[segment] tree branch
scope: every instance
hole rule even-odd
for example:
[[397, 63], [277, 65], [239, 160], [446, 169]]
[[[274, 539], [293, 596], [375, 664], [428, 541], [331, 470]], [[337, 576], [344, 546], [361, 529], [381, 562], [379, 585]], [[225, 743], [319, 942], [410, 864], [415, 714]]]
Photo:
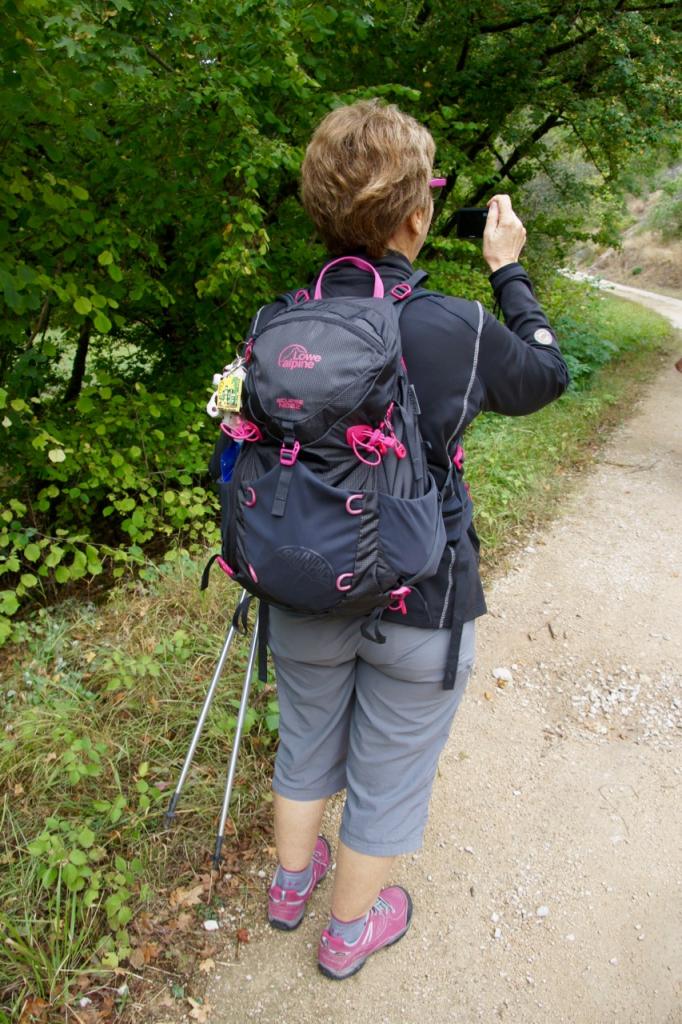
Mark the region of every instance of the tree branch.
[[533, 24], [553, 16], [553, 12], [545, 12], [545, 13], [527, 17], [521, 17], [497, 24], [480, 24], [476, 26], [477, 32], [481, 34], [490, 34], [503, 32], [512, 30], [515, 28], [530, 24]]
[[[545, 135], [561, 122], [561, 115], [558, 111], [548, 115], [542, 123], [520, 144], [515, 149], [495, 175], [479, 186], [471, 198], [468, 204], [475, 206], [485, 197], [505, 178], [509, 178], [509, 173], [527, 154], [530, 149]], [[456, 216], [453, 212], [438, 233], [447, 236], [452, 232], [456, 224]]]
[[153, 60], [166, 71], [172, 74], [176, 74], [176, 70], [161, 57], [146, 43], [142, 40], [136, 37], [133, 37], [133, 41], [145, 51], [148, 55]]
[[598, 29], [595, 27], [583, 33], [581, 36], [575, 37], [555, 46], [549, 48], [542, 53], [541, 58], [543, 64], [551, 57], [557, 54], [568, 51], [574, 47], [579, 45], [587, 40], [597, 34]]
[[468, 36], [464, 41], [456, 67], [456, 71], [459, 72], [463, 71], [467, 61], [470, 45], [470, 41]]
[[27, 346], [27, 349], [31, 349], [37, 336], [46, 330], [49, 318], [50, 304], [50, 296], [46, 295], [42, 305], [34, 327], [31, 332]]

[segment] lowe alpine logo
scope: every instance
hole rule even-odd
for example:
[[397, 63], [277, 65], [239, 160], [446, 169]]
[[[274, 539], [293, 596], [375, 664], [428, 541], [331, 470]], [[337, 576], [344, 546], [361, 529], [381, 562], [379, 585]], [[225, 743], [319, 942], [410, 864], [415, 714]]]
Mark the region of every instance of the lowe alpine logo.
[[310, 354], [303, 345], [297, 343], [286, 346], [280, 353], [278, 359], [278, 364], [281, 368], [290, 369], [314, 369], [316, 365], [321, 360], [321, 356], [317, 354]]

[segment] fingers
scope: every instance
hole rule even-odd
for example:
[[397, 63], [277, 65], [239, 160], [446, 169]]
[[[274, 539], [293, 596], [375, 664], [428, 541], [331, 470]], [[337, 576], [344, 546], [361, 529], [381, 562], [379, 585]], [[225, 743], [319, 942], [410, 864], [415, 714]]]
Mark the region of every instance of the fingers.
[[489, 201], [487, 205], [490, 209], [491, 204], [495, 204], [499, 212], [499, 221], [506, 222], [515, 216], [512, 207], [511, 198], [506, 194], [495, 194]]
[[490, 267], [494, 270], [508, 263], [517, 261], [526, 241], [526, 231], [521, 221], [513, 210], [510, 197], [505, 194], [496, 194], [488, 202], [489, 212], [483, 238], [483, 256]]

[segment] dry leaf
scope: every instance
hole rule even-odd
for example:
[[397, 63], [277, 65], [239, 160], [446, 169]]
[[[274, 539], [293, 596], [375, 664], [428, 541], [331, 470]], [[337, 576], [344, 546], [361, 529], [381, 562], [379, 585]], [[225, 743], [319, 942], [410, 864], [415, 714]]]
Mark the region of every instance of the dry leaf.
[[89, 651], [84, 654], [84, 660], [89, 664], [94, 660], [96, 656], [96, 652], [92, 650]]
[[240, 928], [236, 934], [237, 941], [240, 943], [247, 944], [249, 943], [249, 931], [245, 928]]
[[132, 951], [128, 959], [130, 966], [137, 970], [144, 966], [145, 962], [144, 954], [140, 946]]
[[43, 1024], [47, 1019], [47, 1011], [50, 1005], [43, 1000], [37, 997], [29, 996], [25, 1002], [19, 1020], [19, 1024]]
[[199, 962], [198, 968], [201, 973], [209, 974], [215, 967], [215, 961], [209, 957]]
[[499, 678], [501, 679], [497, 679], [497, 687], [501, 689], [504, 689], [507, 685], [507, 681], [504, 679]]
[[197, 1021], [200, 1024], [204, 1024], [208, 1021], [211, 1008], [209, 1003], [201, 1004], [190, 997], [188, 997], [188, 1002], [192, 1008], [189, 1014], [190, 1018]]
[[56, 752], [50, 752], [46, 755], [45, 759], [45, 763], [49, 763], [57, 759], [57, 755]]
[[490, 701], [494, 700], [492, 696], [488, 691], [484, 691], [483, 695], [485, 699], [485, 700]]
[[193, 914], [189, 912], [184, 912], [179, 914], [175, 921], [170, 923], [170, 926], [179, 931], [186, 931], [193, 927], [195, 919]]
[[22, 784], [19, 783], [14, 786], [13, 790], [14, 796], [18, 797], [24, 795], [25, 791]]
[[148, 911], [141, 911], [136, 917], [133, 926], [135, 931], [142, 932], [152, 932], [154, 927], [154, 922]]
[[187, 906], [194, 906], [200, 903], [204, 888], [202, 884], [186, 889], [179, 887], [170, 894], [169, 902], [172, 907]]

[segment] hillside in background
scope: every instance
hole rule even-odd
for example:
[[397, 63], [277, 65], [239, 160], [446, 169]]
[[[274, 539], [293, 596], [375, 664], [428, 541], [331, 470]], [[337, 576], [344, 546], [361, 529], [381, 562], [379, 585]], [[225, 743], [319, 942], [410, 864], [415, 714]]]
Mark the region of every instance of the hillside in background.
[[680, 183], [682, 179], [682, 169], [678, 167], [669, 172], [670, 178], [664, 187], [657, 189], [646, 196], [628, 196], [627, 211], [631, 222], [623, 234], [621, 247], [600, 249], [593, 245], [585, 246], [578, 250], [576, 257], [581, 270], [624, 284], [665, 293], [682, 299], [682, 232], [680, 228]]

